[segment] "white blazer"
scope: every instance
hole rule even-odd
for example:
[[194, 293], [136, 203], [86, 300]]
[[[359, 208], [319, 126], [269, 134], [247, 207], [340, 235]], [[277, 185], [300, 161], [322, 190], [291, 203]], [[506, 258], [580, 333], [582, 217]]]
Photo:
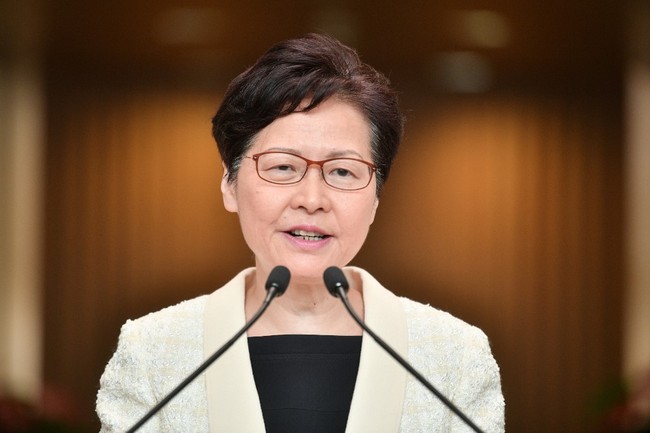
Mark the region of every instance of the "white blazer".
[[[117, 349], [102, 376], [97, 401], [97, 412], [102, 423], [102, 433], [125, 431], [201, 363], [237, 332], [245, 323], [244, 300], [245, 278], [253, 269], [246, 269], [217, 291], [126, 323], [122, 329]], [[358, 268], [348, 268], [360, 274], [363, 283], [364, 319], [369, 327], [405, 358], [486, 432], [504, 432], [504, 407], [498, 367], [492, 356], [487, 339], [481, 331], [441, 311], [395, 295], [383, 287], [367, 272]], [[345, 433], [370, 433], [471, 431], [364, 332], [358, 373]], [[204, 373], [139, 430], [153, 432], [260, 433], [265, 431], [261, 408], [254, 380], [246, 338], [242, 337]]]

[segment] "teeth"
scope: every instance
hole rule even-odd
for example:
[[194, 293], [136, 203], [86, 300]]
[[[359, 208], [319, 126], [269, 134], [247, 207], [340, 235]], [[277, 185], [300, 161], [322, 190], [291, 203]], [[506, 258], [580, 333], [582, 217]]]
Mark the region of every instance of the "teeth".
[[322, 236], [318, 233], [314, 232], [310, 232], [302, 230], [297, 230], [292, 232], [296, 235], [303, 236]]
[[311, 232], [302, 230], [295, 230], [290, 233], [295, 236], [300, 237], [306, 240], [316, 241], [324, 238], [324, 235], [315, 232]]

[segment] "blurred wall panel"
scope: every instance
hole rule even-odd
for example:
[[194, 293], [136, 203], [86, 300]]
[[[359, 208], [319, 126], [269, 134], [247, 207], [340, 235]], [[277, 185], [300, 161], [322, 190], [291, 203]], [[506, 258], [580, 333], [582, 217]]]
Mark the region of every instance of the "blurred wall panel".
[[27, 0], [23, 2], [0, 2], [0, 398], [4, 401], [14, 398], [36, 405], [40, 397], [42, 361], [41, 284], [42, 228], [43, 123], [44, 107], [42, 93], [42, 74], [39, 66], [39, 53], [42, 29], [37, 18], [42, 6], [39, 0]]
[[626, 279], [628, 291], [626, 295], [624, 313], [624, 368], [633, 388], [643, 389], [650, 380], [650, 186], [650, 124], [647, 120], [650, 116], [650, 3], [641, 1], [630, 1], [628, 5], [628, 23], [629, 53], [627, 65], [626, 96], [626, 144], [625, 175], [627, 199], [626, 204]]
[[35, 403], [40, 396], [42, 339], [41, 330], [41, 271], [42, 241], [41, 234], [42, 198], [41, 181], [43, 173], [42, 161], [43, 145], [42, 129], [43, 103], [40, 93], [41, 80], [33, 61], [24, 59], [12, 59], [6, 63], [0, 62], [0, 393]]

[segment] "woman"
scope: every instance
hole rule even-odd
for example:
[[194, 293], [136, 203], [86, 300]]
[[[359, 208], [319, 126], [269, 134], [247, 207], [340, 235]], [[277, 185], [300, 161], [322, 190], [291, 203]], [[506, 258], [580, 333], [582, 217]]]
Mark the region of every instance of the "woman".
[[[395, 94], [385, 77], [361, 62], [354, 51], [329, 37], [315, 34], [277, 44], [232, 82], [213, 121], [213, 134], [219, 147], [225, 171], [221, 186], [225, 208], [238, 214], [244, 237], [255, 258], [255, 264], [215, 292], [126, 323], [122, 329], [117, 349], [102, 377], [96, 405], [103, 432], [125, 431], [230, 337], [256, 312], [265, 296], [265, 279], [277, 264], [291, 269], [291, 284], [241, 340], [140, 430], [162, 432], [403, 432], [468, 431], [466, 426], [369, 338], [365, 337], [339, 301], [324, 288], [323, 271], [330, 266], [345, 267], [361, 249], [377, 209], [379, 196], [401, 139], [402, 119]], [[346, 267], [350, 303], [369, 325], [486, 432], [504, 431], [504, 406], [498, 368], [483, 332], [443, 312], [392, 294], [363, 269]]]

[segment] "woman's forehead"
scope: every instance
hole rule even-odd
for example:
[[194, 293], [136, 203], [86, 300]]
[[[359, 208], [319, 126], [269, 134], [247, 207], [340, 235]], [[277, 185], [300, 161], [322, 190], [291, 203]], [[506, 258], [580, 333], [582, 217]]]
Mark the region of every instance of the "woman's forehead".
[[300, 154], [318, 150], [320, 154], [326, 154], [331, 157], [344, 156], [355, 153], [364, 158], [370, 155], [371, 133], [369, 123], [362, 112], [353, 105], [336, 99], [331, 99], [326, 101], [309, 111], [296, 111], [277, 119], [263, 129], [256, 135], [252, 147], [257, 151], [267, 151], [272, 150], [285, 151]]

